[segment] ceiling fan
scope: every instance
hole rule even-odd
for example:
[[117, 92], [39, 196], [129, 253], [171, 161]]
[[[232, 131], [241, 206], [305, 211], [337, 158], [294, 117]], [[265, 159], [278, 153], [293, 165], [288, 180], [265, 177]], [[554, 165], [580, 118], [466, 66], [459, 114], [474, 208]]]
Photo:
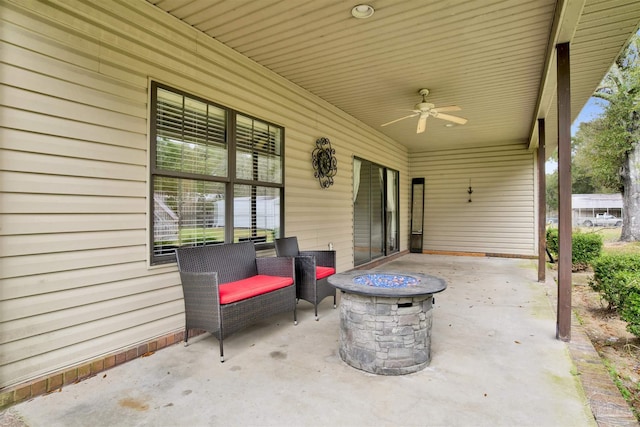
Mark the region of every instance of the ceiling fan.
[[382, 126], [386, 126], [408, 118], [419, 116], [419, 118], [416, 133], [421, 133], [425, 131], [426, 127], [426, 121], [429, 116], [463, 125], [467, 122], [467, 119], [447, 114], [443, 114], [443, 112], [459, 111], [462, 109], [457, 106], [435, 107], [435, 105], [426, 101], [426, 98], [429, 93], [429, 89], [422, 89], [418, 92], [422, 97], [422, 102], [417, 103], [412, 110], [413, 114], [397, 119], [381, 125]]

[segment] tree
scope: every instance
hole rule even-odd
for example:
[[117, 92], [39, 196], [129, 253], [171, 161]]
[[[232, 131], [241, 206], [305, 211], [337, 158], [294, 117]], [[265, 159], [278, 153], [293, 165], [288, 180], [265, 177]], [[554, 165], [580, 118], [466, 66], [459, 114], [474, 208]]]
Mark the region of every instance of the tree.
[[592, 96], [606, 101], [602, 117], [591, 122], [584, 130], [589, 136], [590, 143], [585, 143], [580, 148], [585, 164], [591, 171], [597, 186], [614, 189], [621, 192], [623, 197], [623, 214], [624, 220], [621, 236], [622, 241], [640, 241], [640, 150], [638, 146], [640, 142], [640, 37], [635, 33]]
[[[598, 131], [593, 121], [581, 123], [577, 133], [571, 142], [572, 146], [571, 157], [572, 155], [572, 194], [612, 193], [618, 191], [618, 187], [608, 187], [600, 182], [594, 175], [594, 171], [591, 164], [591, 154], [592, 148], [595, 144], [594, 135]], [[546, 173], [546, 191], [547, 213], [556, 212], [558, 208], [558, 171], [556, 170], [551, 173]], [[557, 161], [557, 151], [551, 158]]]
[[[610, 156], [603, 156], [601, 152], [602, 150], [596, 137], [603, 127], [603, 119], [598, 118], [588, 122], [581, 123], [575, 136], [572, 140], [572, 194], [612, 193], [621, 191], [618, 182], [618, 167], [615, 162], [612, 162]], [[598, 164], [594, 168], [594, 162]]]

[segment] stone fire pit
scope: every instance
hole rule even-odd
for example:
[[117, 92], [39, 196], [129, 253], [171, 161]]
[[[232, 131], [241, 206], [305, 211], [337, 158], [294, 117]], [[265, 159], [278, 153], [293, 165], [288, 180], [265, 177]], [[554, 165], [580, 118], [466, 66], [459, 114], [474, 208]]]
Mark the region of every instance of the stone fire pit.
[[404, 273], [367, 270], [341, 273], [329, 277], [329, 283], [341, 291], [339, 352], [342, 359], [351, 366], [371, 373], [385, 375], [400, 375], [416, 372], [427, 366], [430, 361], [430, 354], [433, 294], [443, 291], [446, 287], [444, 280], [433, 276], [413, 273]]

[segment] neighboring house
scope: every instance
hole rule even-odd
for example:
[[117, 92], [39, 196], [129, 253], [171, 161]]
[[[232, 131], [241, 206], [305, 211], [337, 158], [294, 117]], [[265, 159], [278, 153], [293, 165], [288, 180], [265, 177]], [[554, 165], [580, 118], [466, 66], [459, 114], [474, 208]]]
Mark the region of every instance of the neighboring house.
[[574, 217], [590, 216], [594, 216], [597, 214], [607, 213], [620, 217], [621, 215], [623, 204], [622, 196], [619, 192], [614, 194], [572, 194], [572, 208]]
[[178, 241], [178, 226], [179, 218], [173, 210], [163, 201], [161, 196], [156, 194], [154, 197], [154, 201], [155, 207], [153, 212], [155, 217], [154, 221], [156, 225], [154, 228], [154, 240], [156, 241], [163, 240]]
[[[257, 219], [255, 226], [260, 230], [265, 230], [274, 231], [279, 227], [280, 199], [276, 197], [262, 196], [256, 197], [255, 208], [257, 212]], [[236, 228], [252, 228], [251, 200], [249, 197], [236, 197], [234, 200], [234, 224]], [[213, 223], [214, 227], [223, 227], [225, 224], [225, 206], [224, 201], [215, 201], [216, 208]]]
[[595, 218], [596, 215], [607, 214], [613, 215], [618, 218], [622, 218], [622, 212], [623, 202], [621, 193], [614, 194], [572, 194], [572, 214], [574, 226], [583, 224], [585, 220]]
[[[295, 22], [296, 17], [318, 21], [311, 37], [319, 41], [330, 34], [324, 21], [330, 12], [336, 31], [352, 22], [340, 2], [308, 2], [298, 10], [286, 1], [189, 2], [126, 0], [71, 0], [31, 1], [7, 0], [0, 3], [0, 91], [0, 392], [2, 405], [51, 390], [182, 339], [184, 310], [180, 280], [170, 247], [157, 249], [157, 237], [173, 236], [193, 225], [193, 236], [205, 236], [221, 194], [227, 194], [225, 239], [235, 238], [229, 222], [234, 194], [250, 198], [247, 210], [238, 212], [235, 226], [245, 226], [248, 211], [257, 219], [271, 208], [283, 235], [297, 235], [303, 249], [336, 248], [339, 272], [354, 268], [358, 250], [368, 262], [408, 251], [411, 178], [425, 177], [424, 251], [439, 253], [484, 254], [533, 258], [537, 255], [538, 119], [548, 118], [547, 151], [554, 149], [552, 122], [558, 114], [554, 102], [554, 43], [571, 40], [576, 46], [574, 73], [588, 76], [571, 85], [578, 113], [640, 19], [632, 1], [589, 0], [574, 13], [564, 13], [574, 2], [542, 0], [481, 6], [482, 2], [461, 2], [454, 13], [441, 13], [437, 2], [397, 2], [399, 14], [385, 18], [381, 11], [348, 34], [363, 47], [336, 58], [344, 79], [305, 69], [305, 86], [296, 77], [296, 64], [291, 62], [290, 79], [273, 72], [279, 62], [262, 63], [260, 52], [251, 52], [251, 43], [278, 37], [281, 25], [292, 24], [291, 41], [312, 30]], [[399, 90], [389, 85], [410, 80], [413, 85], [435, 85], [449, 75], [458, 76], [438, 105], [455, 97], [468, 115], [467, 129], [443, 127], [445, 123], [429, 117], [426, 134], [416, 137], [415, 120], [382, 130], [381, 101]], [[415, 42], [406, 66], [367, 67], [359, 79], [352, 63], [379, 44], [368, 40], [378, 21], [377, 37], [392, 40], [384, 25]], [[331, 139], [338, 168], [332, 187], [320, 189], [310, 160], [315, 141], [322, 136]], [[241, 39], [230, 33], [247, 29], [254, 39], [246, 42], [247, 57], [194, 27], [219, 17], [240, 20], [213, 24], [228, 31], [228, 44]], [[404, 22], [419, 10], [453, 26], [437, 40], [415, 32], [429, 30], [433, 25], [410, 26]], [[362, 80], [372, 90], [355, 92], [370, 97], [349, 107], [348, 91]], [[596, 23], [624, 15], [626, 19], [611, 32], [588, 23], [592, 13]], [[466, 37], [456, 48], [428, 50], [449, 38], [448, 34]], [[413, 63], [423, 56], [443, 70], [431, 75]], [[314, 78], [328, 78], [326, 98], [313, 93]], [[255, 9], [267, 5], [277, 10], [250, 24]], [[381, 59], [396, 52], [387, 48], [370, 54]], [[271, 245], [258, 245], [261, 255], [274, 254]], [[296, 56], [304, 57], [308, 46], [296, 43]], [[506, 39], [499, 34], [510, 34], [512, 45], [493, 47]], [[257, 203], [259, 196], [271, 197], [274, 202]], [[588, 55], [598, 51], [598, 67]], [[172, 205], [158, 194], [172, 194]], [[386, 110], [407, 108], [399, 102]], [[313, 57], [314, 68], [325, 63]], [[410, 68], [412, 76], [396, 74]]]

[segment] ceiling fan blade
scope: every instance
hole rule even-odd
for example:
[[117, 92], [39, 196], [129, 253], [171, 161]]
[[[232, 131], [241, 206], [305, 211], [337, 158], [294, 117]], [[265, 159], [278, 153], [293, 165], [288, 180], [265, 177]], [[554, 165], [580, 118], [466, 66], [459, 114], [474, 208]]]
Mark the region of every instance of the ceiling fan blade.
[[434, 116], [437, 118], [450, 121], [459, 124], [464, 125], [467, 121], [468, 120], [460, 117], [459, 117], [446, 114], [438, 113]]
[[425, 131], [426, 127], [426, 122], [428, 115], [429, 114], [421, 114], [418, 123], [416, 133], [422, 133]]
[[414, 114], [403, 117], [400, 118], [389, 122], [381, 125], [383, 127], [397, 122], [405, 119], [417, 116], [420, 113], [414, 113]]
[[458, 106], [446, 106], [444, 107], [437, 107], [432, 109], [433, 111], [440, 112], [444, 112], [459, 111], [462, 109]]

